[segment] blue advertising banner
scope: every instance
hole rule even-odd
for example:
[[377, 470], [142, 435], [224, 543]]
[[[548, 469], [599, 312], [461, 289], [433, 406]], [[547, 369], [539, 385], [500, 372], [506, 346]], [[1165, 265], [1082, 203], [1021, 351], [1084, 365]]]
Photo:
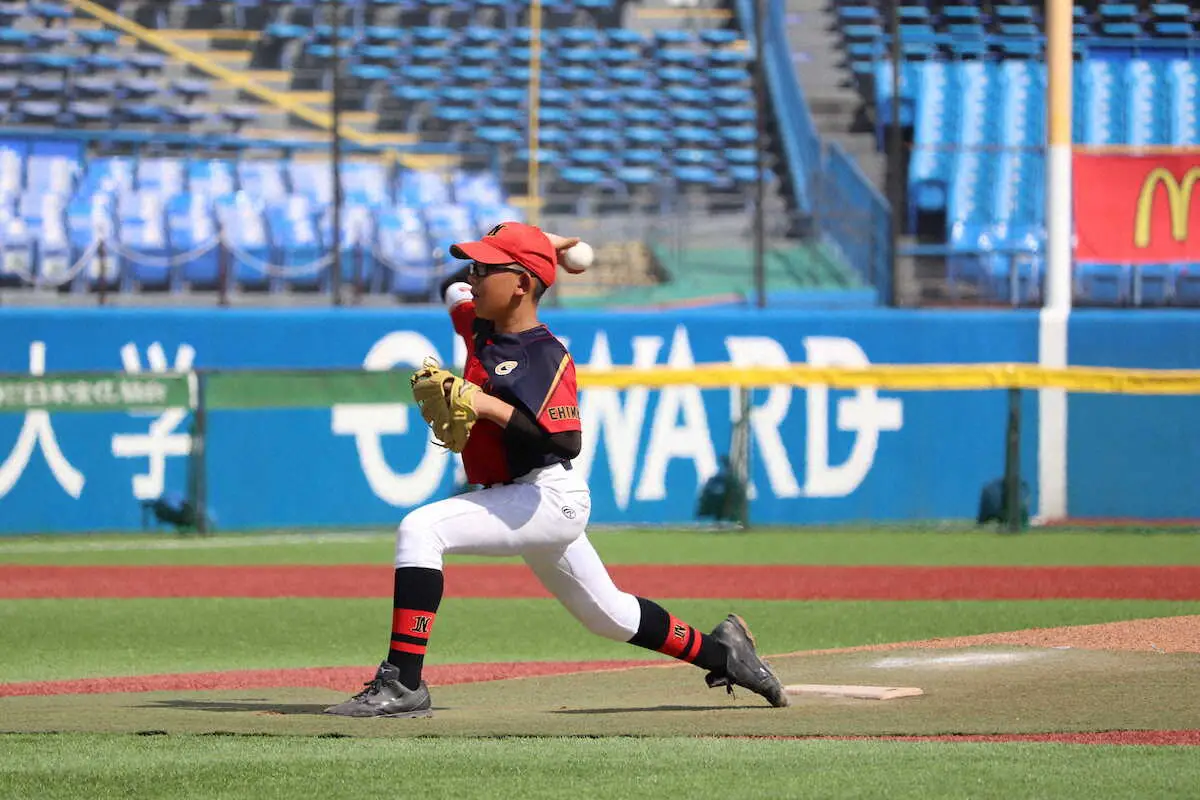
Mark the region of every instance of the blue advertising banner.
[[[906, 392], [775, 387], [752, 393], [752, 520], [759, 525], [863, 520], [972, 518], [981, 486], [1003, 474], [1006, 399], [1003, 392]], [[459, 363], [464, 355], [442, 310], [387, 310], [4, 310], [0, 315], [0, 372], [40, 373], [69, 370], [122, 370], [132, 373], [196, 368], [351, 367], [412, 369], [428, 354]], [[213, 412], [209, 422], [208, 483], [218, 528], [396, 525], [408, 509], [452, 493], [462, 475], [456, 459], [432, 443], [416, 409], [393, 405], [345, 405], [330, 409]], [[1037, 316], [1023, 312], [927, 312], [867, 309], [862, 311], [692, 312], [682, 315], [548, 312], [545, 319], [583, 367], [685, 365], [713, 362], [772, 366], [795, 362], [848, 366], [875, 363], [1036, 362]], [[183, 411], [132, 414], [0, 414], [0, 533], [136, 529], [142, 524], [141, 502], [185, 490], [190, 419]], [[694, 520], [699, 491], [726, 455], [740, 402], [734, 391], [675, 387], [660, 391], [595, 389], [583, 392], [584, 451], [576, 462], [593, 487], [593, 520], [598, 523], [676, 523]], [[1022, 457], [1024, 475], [1036, 476], [1036, 397], [1027, 392]]]
[[[1131, 396], [1071, 394], [1068, 400], [1068, 506], [1071, 517], [1200, 519], [1200, 396]], [[1156, 310], [1152, 312], [1078, 311], [1071, 316], [1069, 335], [1069, 360], [1072, 365], [1162, 369], [1200, 369], [1200, 313], [1193, 311]]]

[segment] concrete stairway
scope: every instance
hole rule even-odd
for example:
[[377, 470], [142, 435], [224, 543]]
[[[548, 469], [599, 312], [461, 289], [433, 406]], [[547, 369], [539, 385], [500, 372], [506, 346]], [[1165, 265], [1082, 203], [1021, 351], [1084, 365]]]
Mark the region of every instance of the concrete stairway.
[[836, 142], [850, 155], [856, 159], [865, 176], [884, 192], [886, 188], [886, 158], [877, 151], [864, 99], [852, 82], [852, 75], [842, 64], [843, 58], [837, 42], [836, 21], [832, 5], [826, 0], [786, 0], [787, 39], [795, 62], [795, 72], [808, 103], [818, 132], [825, 140]]

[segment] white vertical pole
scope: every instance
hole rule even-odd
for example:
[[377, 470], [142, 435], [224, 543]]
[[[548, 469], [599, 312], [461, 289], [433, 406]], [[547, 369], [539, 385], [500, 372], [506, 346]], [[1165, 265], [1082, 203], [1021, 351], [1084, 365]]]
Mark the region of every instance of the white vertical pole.
[[[1046, 105], [1048, 141], [1046, 165], [1047, 259], [1045, 302], [1040, 315], [1039, 362], [1044, 367], [1064, 367], [1068, 360], [1068, 326], [1072, 300], [1072, 69], [1073, 25], [1071, 0], [1046, 0], [1047, 66], [1048, 75]], [[1038, 455], [1039, 521], [1061, 519], [1067, 516], [1067, 394], [1062, 389], [1042, 389], [1039, 394], [1039, 442]]]
[[1071, 307], [1072, 163], [1072, 3], [1068, 0], [1047, 0], [1047, 120], [1048, 142], [1046, 180], [1046, 200], [1048, 237], [1047, 248], [1046, 307], [1066, 311]]

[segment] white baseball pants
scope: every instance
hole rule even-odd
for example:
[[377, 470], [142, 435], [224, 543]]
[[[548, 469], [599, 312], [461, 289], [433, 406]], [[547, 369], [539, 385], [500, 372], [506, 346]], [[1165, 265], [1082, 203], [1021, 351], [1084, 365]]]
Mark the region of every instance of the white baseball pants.
[[544, 586], [591, 632], [623, 643], [635, 635], [640, 621], [640, 606], [634, 595], [618, 590], [585, 533], [590, 513], [590, 491], [582, 477], [558, 464], [533, 471], [509, 485], [492, 487], [449, 498], [416, 509], [406, 516], [397, 530], [395, 566], [442, 569], [444, 554], [463, 554], [494, 556], [521, 555]]

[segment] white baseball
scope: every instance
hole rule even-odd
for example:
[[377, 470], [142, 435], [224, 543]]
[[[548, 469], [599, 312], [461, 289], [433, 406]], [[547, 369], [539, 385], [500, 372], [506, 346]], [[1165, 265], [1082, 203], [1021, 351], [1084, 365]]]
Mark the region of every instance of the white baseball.
[[469, 284], [461, 282], [456, 282], [448, 286], [444, 295], [444, 301], [447, 308], [452, 309], [461, 303], [472, 299], [471, 288]]
[[575, 273], [582, 273], [593, 265], [595, 255], [593, 248], [585, 242], [581, 241], [565, 251], [563, 259], [563, 266], [569, 271]]

